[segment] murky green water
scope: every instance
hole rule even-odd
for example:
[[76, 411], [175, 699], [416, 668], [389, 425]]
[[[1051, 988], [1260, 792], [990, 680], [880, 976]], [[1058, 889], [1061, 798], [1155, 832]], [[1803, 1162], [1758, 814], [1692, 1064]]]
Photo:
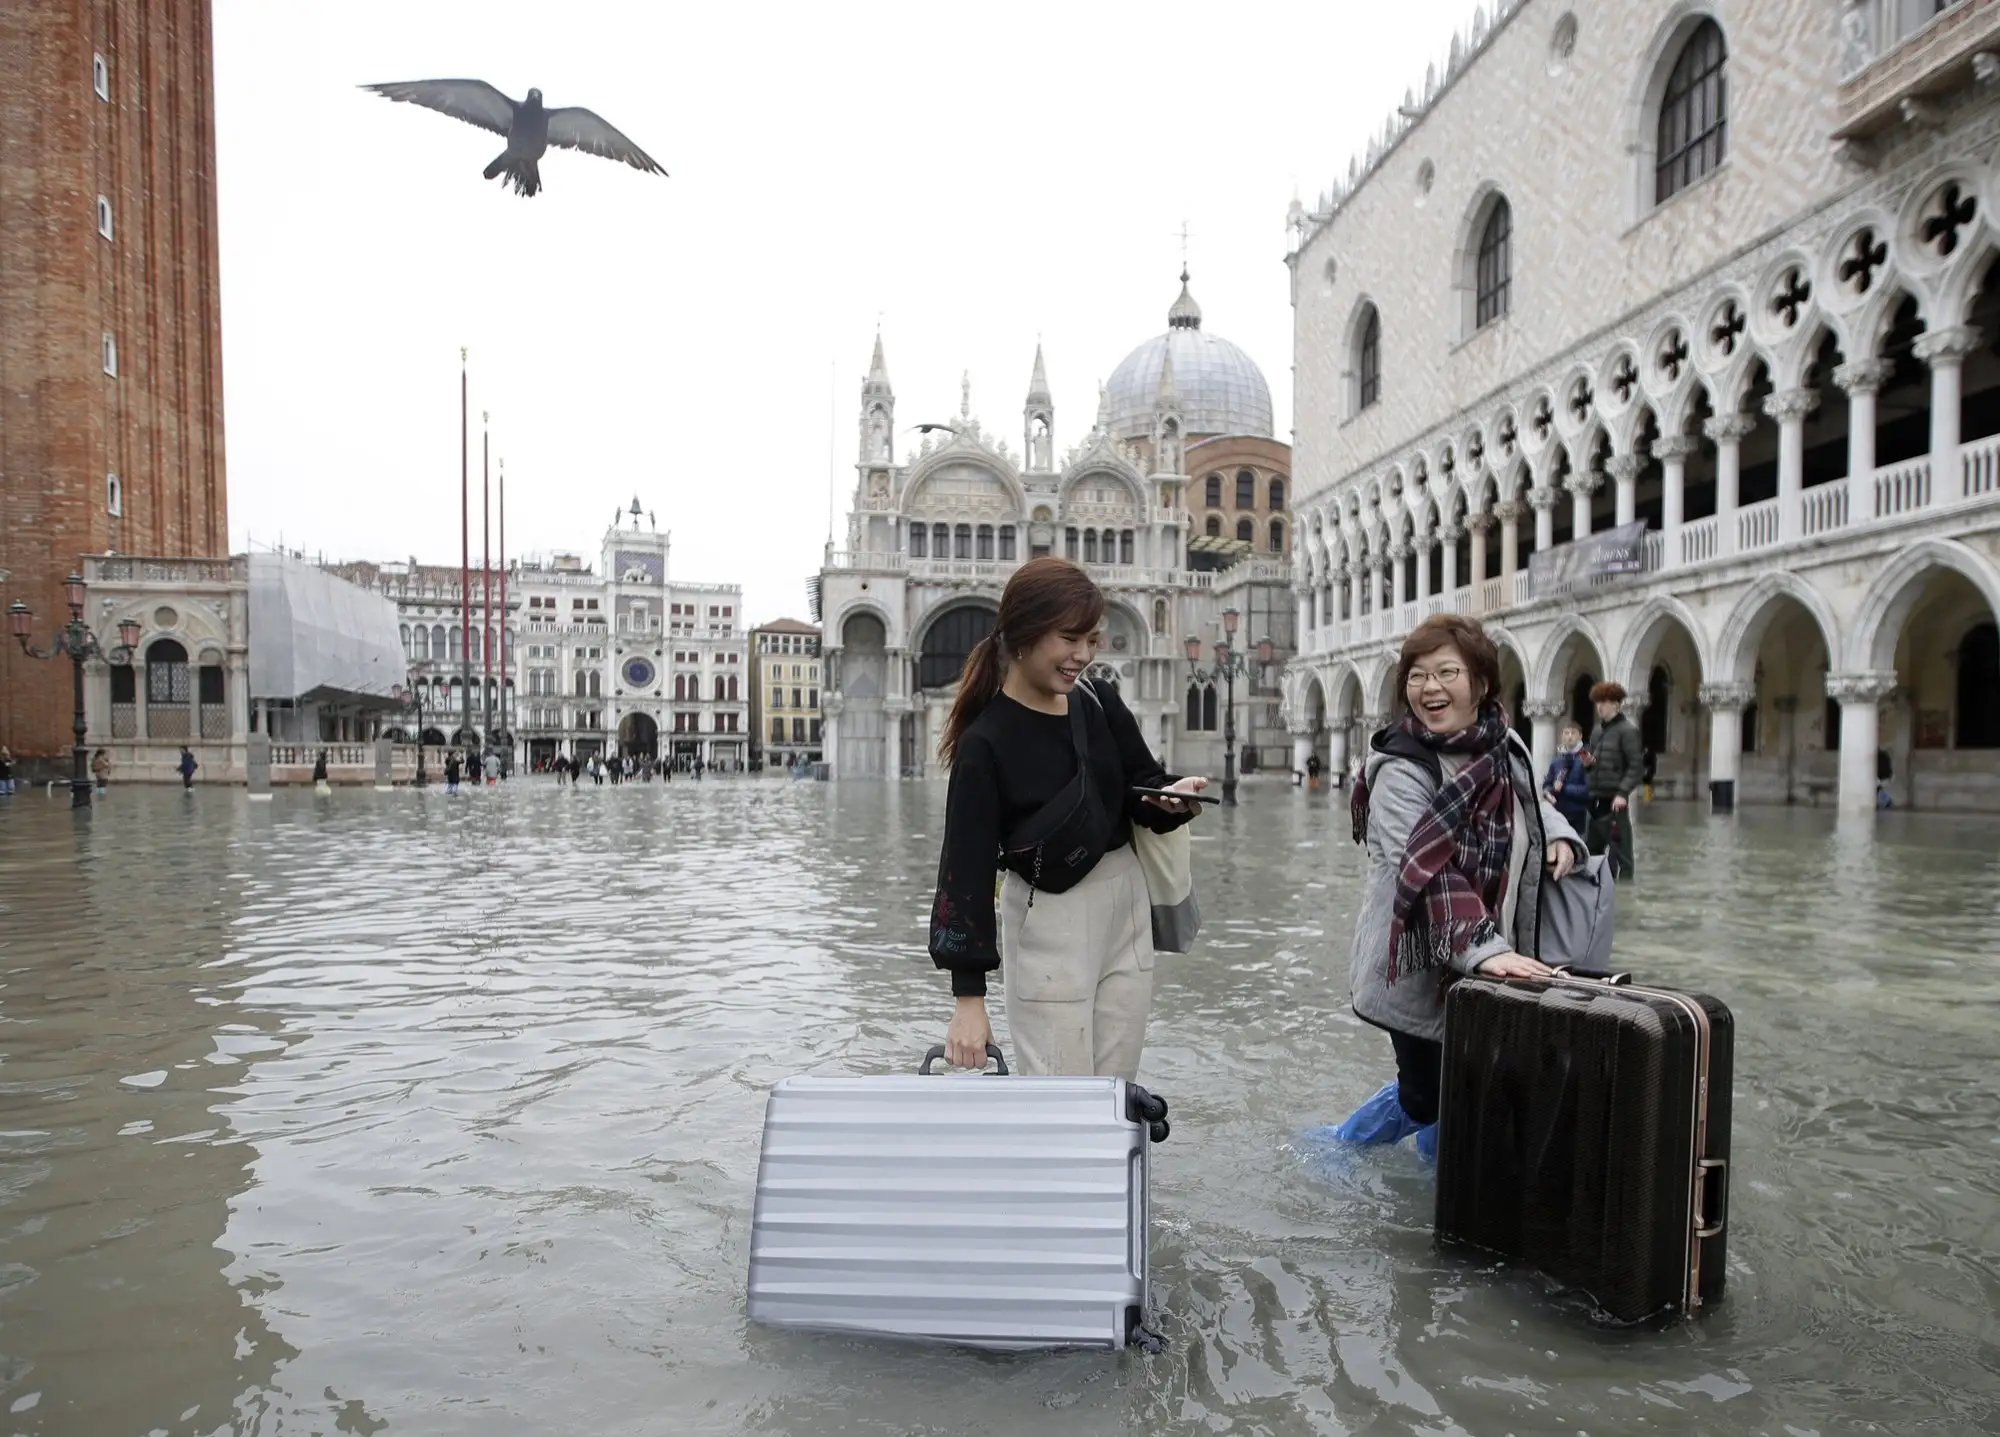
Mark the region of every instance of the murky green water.
[[1250, 787], [1243, 808], [1203, 817], [1196, 869], [1210, 926], [1198, 955], [1164, 960], [1143, 1078], [1174, 1101], [1174, 1138], [1156, 1152], [1154, 1284], [1168, 1355], [990, 1357], [751, 1330], [742, 1316], [749, 1209], [765, 1090], [785, 1073], [897, 1071], [940, 1034], [948, 1001], [921, 948], [943, 787], [735, 782], [559, 791], [545, 782], [450, 800], [440, 792], [289, 794], [255, 807], [240, 792], [116, 789], [87, 826], [36, 791], [0, 803], [0, 1398], [0, 1434], [973, 1433], [1962, 1433], [1997, 1429], [2000, 1362], [2000, 825], [1889, 815], [1873, 844], [1810, 812], [1752, 812], [1729, 824], [1658, 806], [1641, 829], [1642, 884], [1621, 914], [1621, 965], [1731, 1002], [1739, 1019], [1730, 1295], [1697, 1325], [1644, 1335], [1600, 1333], [1533, 1280], [1432, 1252], [1428, 1178], [1408, 1151], [1375, 1156], [1339, 1179], [1299, 1161], [1296, 1131], [1339, 1116], [1385, 1077], [1387, 1042], [1346, 1013], [1343, 975], [1358, 868], [1338, 799]]

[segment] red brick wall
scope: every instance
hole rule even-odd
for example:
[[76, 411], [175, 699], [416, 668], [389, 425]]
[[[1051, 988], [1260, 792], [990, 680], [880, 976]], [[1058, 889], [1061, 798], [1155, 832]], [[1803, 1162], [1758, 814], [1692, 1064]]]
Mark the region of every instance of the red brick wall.
[[[36, 638], [45, 641], [62, 606], [61, 580], [85, 552], [220, 557], [228, 550], [223, 443], [212, 51], [210, 0], [8, 0], [0, 6], [0, 569], [10, 573], [0, 599], [26, 601], [36, 610]], [[18, 756], [55, 753], [68, 745], [71, 707], [67, 665], [28, 661], [9, 638], [0, 641], [0, 737]], [[122, 482], [123, 518], [108, 513], [105, 475], [116, 472]], [[107, 330], [116, 337], [118, 375], [103, 374], [100, 341]], [[107, 60], [110, 100], [93, 90], [93, 54]], [[98, 195], [112, 203], [112, 239], [98, 233]]]

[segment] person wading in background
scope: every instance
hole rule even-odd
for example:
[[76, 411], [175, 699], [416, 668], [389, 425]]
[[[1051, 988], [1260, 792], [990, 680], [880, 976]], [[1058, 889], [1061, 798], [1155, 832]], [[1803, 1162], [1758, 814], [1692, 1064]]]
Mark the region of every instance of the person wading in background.
[[1643, 743], [1637, 727], [1621, 711], [1627, 693], [1617, 682], [1609, 681], [1593, 685], [1589, 695], [1598, 717], [1583, 760], [1590, 771], [1588, 786], [1590, 821], [1586, 838], [1591, 854], [1608, 853], [1614, 878], [1627, 883], [1633, 878], [1633, 841], [1629, 807], [1631, 797], [1644, 783]]
[[194, 774], [199, 766], [190, 749], [183, 744], [180, 751], [180, 757], [177, 768], [183, 780], [184, 790], [191, 792]]
[[[938, 750], [952, 771], [929, 943], [934, 963], [950, 972], [955, 1011], [947, 1031], [947, 1057], [957, 1067], [984, 1067], [992, 1032], [986, 1008], [987, 974], [1003, 968], [1008, 1022], [1017, 1068], [1023, 1075], [1136, 1076], [1142, 1053], [1155, 964], [1149, 888], [1130, 841], [1133, 822], [1163, 833], [1190, 821], [1195, 805], [1180, 799], [1133, 795], [1134, 786], [1199, 793], [1208, 780], [1169, 776], [1156, 760], [1115, 686], [1092, 687], [1081, 680], [1099, 648], [1105, 597], [1081, 567], [1045, 556], [1022, 565], [1005, 586], [995, 627], [969, 654]], [[1006, 870], [996, 909], [995, 878]]]
[[1589, 821], [1589, 769], [1583, 759], [1582, 729], [1574, 721], [1563, 724], [1556, 758], [1552, 762], [1544, 784], [1544, 791], [1556, 808], [1578, 833], [1584, 833]]

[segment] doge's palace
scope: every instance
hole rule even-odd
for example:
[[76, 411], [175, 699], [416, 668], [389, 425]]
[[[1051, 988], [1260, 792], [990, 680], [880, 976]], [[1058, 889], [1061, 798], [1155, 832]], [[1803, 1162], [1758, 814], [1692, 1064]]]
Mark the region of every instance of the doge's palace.
[[1668, 793], [1732, 803], [1832, 800], [1851, 812], [1873, 809], [1884, 760], [1887, 797], [1906, 807], [2000, 809], [2000, 228], [2000, 0], [1503, 0], [1457, 37], [1338, 184], [1291, 214], [1297, 388], [1295, 568], [1301, 658], [1286, 671], [1286, 716], [1299, 764], [1316, 751], [1344, 772], [1369, 732], [1398, 710], [1393, 667], [1403, 635], [1430, 613], [1479, 614], [1502, 646], [1504, 698], [1546, 764], [1562, 717], [1585, 712], [1590, 682], [1622, 682]]

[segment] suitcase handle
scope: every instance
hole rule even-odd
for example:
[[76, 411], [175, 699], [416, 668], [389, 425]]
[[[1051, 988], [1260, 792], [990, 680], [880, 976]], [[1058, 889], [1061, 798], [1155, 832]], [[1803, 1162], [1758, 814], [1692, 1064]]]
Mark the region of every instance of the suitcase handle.
[[[1703, 1239], [1718, 1236], [1723, 1232], [1726, 1222], [1727, 1164], [1726, 1159], [1700, 1159], [1697, 1164], [1698, 1179], [1695, 1218], [1695, 1237]], [[1708, 1217], [1710, 1213], [1720, 1214], [1711, 1225]], [[1710, 1198], [1711, 1180], [1713, 1180], [1714, 1198]]]
[[1553, 975], [1573, 981], [1594, 983], [1614, 987], [1629, 986], [1632, 981], [1630, 973], [1581, 973], [1574, 971], [1568, 964], [1552, 968]]
[[[932, 1046], [926, 1053], [918, 1070], [919, 1075], [928, 1076], [932, 1074], [933, 1062], [946, 1056], [946, 1047], [940, 1044]], [[1009, 1076], [1009, 1070], [1003, 1054], [997, 1045], [989, 1042], [986, 1046], [987, 1055], [998, 1065], [993, 1076]]]

